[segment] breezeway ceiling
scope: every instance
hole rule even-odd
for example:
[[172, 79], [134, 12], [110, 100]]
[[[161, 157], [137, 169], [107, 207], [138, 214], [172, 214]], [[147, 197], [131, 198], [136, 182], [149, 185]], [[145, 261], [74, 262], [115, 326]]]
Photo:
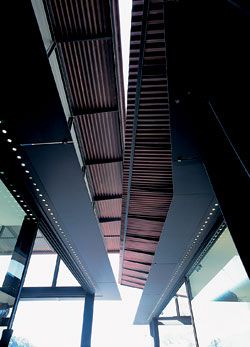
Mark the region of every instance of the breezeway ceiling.
[[[0, 125], [5, 127], [6, 133], [1, 132], [1, 146], [4, 154], [1, 159], [2, 177], [12, 192], [14, 182], [15, 188], [12, 193], [28, 214], [39, 219], [41, 230], [86, 291], [95, 293], [98, 298], [119, 300], [119, 294], [113, 273], [108, 258], [103, 237], [99, 229], [98, 224], [84, 179], [83, 167], [81, 167], [81, 150], [75, 141], [74, 130], [71, 126], [71, 121], [67, 122], [67, 103], [59, 98], [63, 93], [60, 75], [56, 76], [56, 86], [48, 60], [47, 53], [51, 54], [52, 47], [46, 52], [31, 4], [17, 1], [14, 13], [9, 3], [4, 7], [6, 16], [11, 16], [11, 21], [16, 32], [16, 45], [6, 44], [6, 65], [11, 67], [8, 77], [5, 81], [5, 105], [12, 105], [11, 110], [6, 108]], [[122, 128], [122, 123], [119, 124], [119, 133]], [[11, 144], [6, 140], [11, 137]], [[116, 113], [119, 118], [119, 109]], [[55, 60], [51, 63], [56, 65]], [[110, 21], [110, 17], [105, 18]], [[96, 160], [107, 158], [98, 158]]]
[[122, 183], [122, 166], [124, 122], [124, 97], [123, 84], [118, 2], [105, 0], [71, 1], [47, 1], [33, 0], [33, 5], [43, 39], [67, 118], [69, 126], [87, 182], [95, 211], [99, 221], [100, 229], [104, 237], [106, 247], [108, 252], [119, 252], [120, 242]]

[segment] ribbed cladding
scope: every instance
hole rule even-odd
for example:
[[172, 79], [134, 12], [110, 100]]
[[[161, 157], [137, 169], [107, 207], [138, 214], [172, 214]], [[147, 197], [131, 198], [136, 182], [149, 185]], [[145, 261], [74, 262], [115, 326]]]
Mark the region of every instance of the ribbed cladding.
[[[121, 234], [121, 249], [123, 253], [121, 257], [122, 262], [120, 272], [120, 280], [121, 284], [138, 287], [138, 282], [133, 277], [128, 281], [127, 270], [149, 272], [166, 217], [172, 198], [173, 191], [172, 182], [172, 164], [170, 130], [168, 88], [166, 68], [166, 48], [164, 14], [164, 0], [152, 0], [149, 4], [149, 12], [147, 20], [146, 38], [142, 71], [142, 78], [139, 102], [139, 109], [136, 133], [132, 177], [128, 215], [126, 216], [126, 210], [130, 164], [132, 140], [133, 139], [137, 80], [138, 73], [144, 1], [133, 1], [130, 53], [129, 79], [127, 113], [125, 135], [125, 144], [123, 182], [122, 221]], [[143, 289], [146, 278], [145, 277], [140, 284]], [[124, 230], [126, 217], [127, 219], [127, 229]]]
[[84, 37], [93, 37], [104, 34], [111, 35], [111, 21], [106, 19], [110, 17], [110, 13], [109, 0], [60, 0], [46, 0], [52, 14], [53, 12], [52, 20], [53, 30], [57, 41], [71, 39], [75, 40], [79, 39], [80, 40]]
[[[123, 152], [123, 136], [124, 132], [123, 121], [124, 109], [123, 82], [121, 72], [121, 52], [118, 9], [118, 2], [115, 0], [111, 9], [109, 0], [44, 0], [48, 11], [51, 26], [56, 44], [56, 50], [71, 112], [73, 117], [73, 123], [83, 161], [87, 165], [86, 174], [90, 191], [93, 197], [106, 195], [115, 197], [122, 194], [122, 164], [116, 161], [121, 160]], [[121, 217], [121, 211], [120, 205], [115, 207], [111, 205], [98, 203], [95, 207], [99, 218], [106, 218], [108, 213], [111, 217]], [[119, 251], [120, 247], [116, 240], [105, 240], [108, 249]], [[111, 12], [114, 16], [115, 28], [111, 26]], [[104, 162], [115, 160], [113, 165]], [[112, 209], [107, 213], [108, 208]]]
[[122, 157], [122, 150], [120, 142], [119, 131], [119, 123], [118, 116], [117, 112], [110, 112], [103, 114], [96, 114], [90, 115], [88, 114], [75, 117], [74, 122], [75, 129], [79, 139], [79, 143], [82, 156], [87, 160], [100, 159], [114, 159]]
[[126, 269], [124, 271], [124, 275], [131, 277], [138, 278], [143, 279], [141, 280], [146, 280], [148, 276], [147, 274], [138, 272], [139, 271], [135, 271]]
[[144, 284], [137, 284], [137, 283], [124, 280], [122, 280], [121, 284], [123, 285], [127, 285], [126, 286], [135, 288], [142, 289], [144, 288]]
[[105, 242], [106, 248], [109, 253], [117, 253], [117, 248], [119, 251], [120, 241], [120, 235], [116, 237], [105, 237]]
[[101, 227], [104, 237], [119, 237], [120, 235], [120, 230], [121, 222], [119, 221], [112, 221], [114, 222], [109, 222], [101, 223]]
[[109, 194], [113, 194], [115, 199], [115, 195], [122, 195], [122, 187], [121, 183], [122, 179], [122, 163], [116, 163], [100, 164], [88, 166], [86, 170], [92, 187], [94, 196], [104, 196]]
[[111, 218], [120, 217], [121, 215], [122, 199], [109, 199], [111, 200], [106, 200], [96, 201], [95, 204], [96, 213], [99, 218]]
[[67, 76], [67, 83], [71, 98], [69, 99], [74, 115], [85, 114], [94, 110], [106, 108], [117, 107], [117, 102], [115, 86], [114, 61], [112, 42], [111, 40], [101, 40], [97, 41], [70, 42], [58, 44], [59, 53]]

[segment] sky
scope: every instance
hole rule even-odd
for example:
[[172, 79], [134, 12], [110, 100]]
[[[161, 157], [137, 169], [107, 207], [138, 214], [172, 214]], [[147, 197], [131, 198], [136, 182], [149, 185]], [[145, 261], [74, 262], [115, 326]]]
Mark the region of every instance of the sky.
[[[14, 324], [14, 335], [20, 337], [26, 338], [35, 347], [75, 347], [80, 346], [84, 301], [82, 300], [73, 300], [69, 301], [61, 300], [56, 300], [52, 301], [20, 301]], [[92, 336], [92, 347], [153, 347], [153, 341], [150, 335], [148, 326], [137, 326], [133, 325], [133, 321], [140, 298], [141, 294], [141, 290], [118, 285], [122, 299], [121, 301], [108, 301], [96, 300], [94, 304], [94, 314]], [[118, 278], [119, 258], [119, 254], [111, 254], [109, 257], [116, 279]], [[34, 280], [39, 272], [39, 267], [30, 272], [27, 284], [33, 284], [32, 272], [34, 274]], [[69, 274], [63, 269], [66, 278]], [[42, 265], [40, 260], [40, 268]]]

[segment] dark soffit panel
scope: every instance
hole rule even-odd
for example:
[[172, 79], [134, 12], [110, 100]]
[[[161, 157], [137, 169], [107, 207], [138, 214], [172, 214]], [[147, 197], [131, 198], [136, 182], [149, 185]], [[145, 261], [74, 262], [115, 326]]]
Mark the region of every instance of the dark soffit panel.
[[40, 208], [44, 209], [52, 222], [55, 216], [63, 231], [63, 235], [58, 229], [58, 237], [64, 241], [68, 249], [73, 255], [76, 253], [80, 258], [84, 267], [82, 270], [84, 275], [88, 277], [95, 288], [95, 294], [106, 299], [119, 299], [119, 294], [113, 273], [107, 255], [97, 222], [83, 178], [81, 169], [79, 165], [73, 144], [65, 145], [41, 146], [27, 147], [26, 152], [33, 169], [36, 173], [41, 185], [39, 188], [48, 199], [54, 208], [55, 213], [51, 216], [45, 204], [40, 203]]

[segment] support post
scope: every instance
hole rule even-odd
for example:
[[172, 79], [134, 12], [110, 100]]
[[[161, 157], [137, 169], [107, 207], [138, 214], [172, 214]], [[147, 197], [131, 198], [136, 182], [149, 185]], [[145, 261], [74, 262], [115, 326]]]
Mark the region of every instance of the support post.
[[190, 283], [188, 278], [186, 278], [185, 282], [186, 292], [187, 292], [189, 308], [190, 312], [191, 318], [193, 329], [194, 337], [196, 345], [196, 347], [199, 347], [199, 344], [196, 329], [193, 313], [191, 299], [192, 299]]
[[157, 318], [153, 318], [150, 323], [150, 333], [154, 340], [154, 347], [160, 347], [159, 333], [158, 326], [158, 320]]
[[58, 254], [57, 256], [56, 263], [53, 277], [52, 286], [52, 287], [56, 287], [58, 275], [60, 264], [60, 258]]
[[[21, 278], [16, 287], [11, 288], [16, 297], [8, 323], [7, 329], [3, 330], [2, 336], [0, 342], [0, 347], [8, 347], [13, 331], [12, 327], [20, 298], [21, 291], [24, 283], [28, 267], [34, 244], [37, 232], [38, 226], [37, 222], [25, 217], [18, 237], [12, 257], [12, 259], [20, 259], [20, 254], [22, 255], [22, 259], [24, 259], [23, 266], [23, 272]], [[7, 272], [2, 288], [4, 292], [8, 293], [11, 284], [9, 281], [9, 276]]]
[[93, 316], [94, 298], [94, 294], [87, 294], [85, 298], [84, 312], [83, 319], [82, 333], [81, 340], [81, 347], [91, 347], [92, 324], [93, 320]]

